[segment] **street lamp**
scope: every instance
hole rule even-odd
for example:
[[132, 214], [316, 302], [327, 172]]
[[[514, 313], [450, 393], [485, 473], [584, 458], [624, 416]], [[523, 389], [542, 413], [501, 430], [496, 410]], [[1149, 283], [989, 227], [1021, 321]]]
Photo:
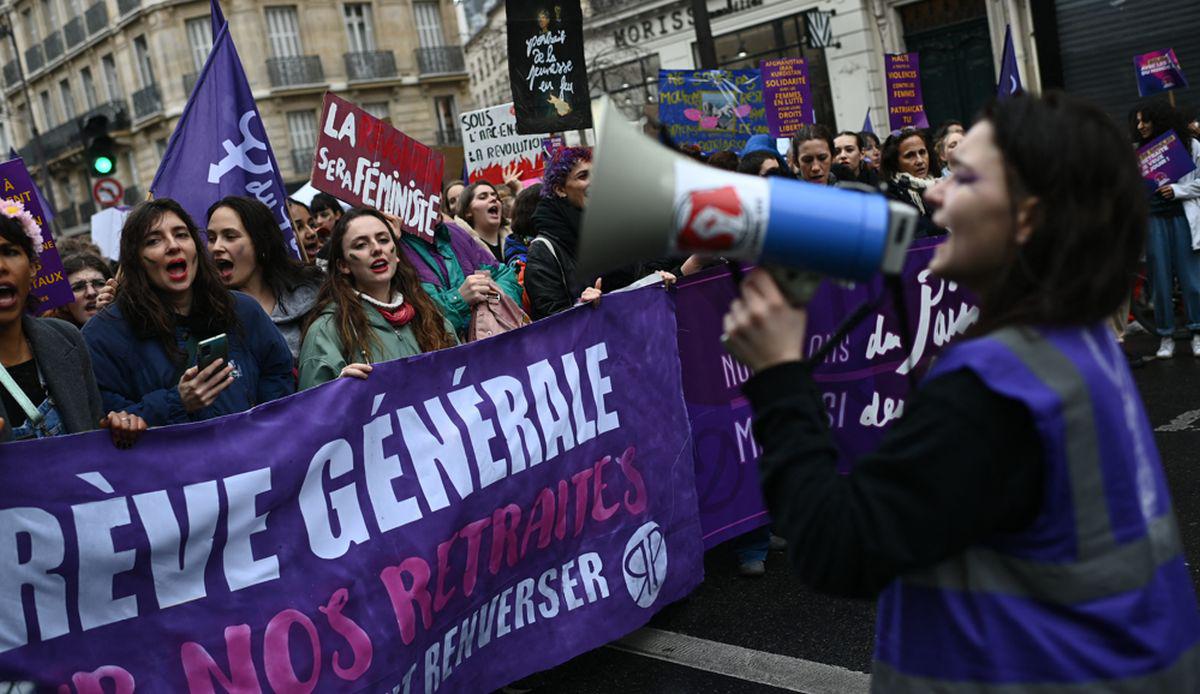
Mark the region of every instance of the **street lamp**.
[[[57, 209], [48, 173], [48, 169], [41, 139], [36, 123], [30, 90], [20, 58], [20, 53], [16, 42], [11, 15], [11, 8], [6, 8], [4, 14], [3, 21], [0, 25], [0, 38], [7, 36], [9, 40], [27, 108], [30, 130], [34, 146], [34, 151], [42, 185], [42, 192], [47, 202], [51, 208]], [[50, 221], [56, 236], [59, 231], [57, 215]], [[49, 209], [44, 213], [51, 213]]]

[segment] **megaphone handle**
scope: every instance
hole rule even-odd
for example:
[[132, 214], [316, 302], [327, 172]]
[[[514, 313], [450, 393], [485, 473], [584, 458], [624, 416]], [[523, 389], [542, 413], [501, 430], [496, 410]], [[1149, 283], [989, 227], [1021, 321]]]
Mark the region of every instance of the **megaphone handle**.
[[801, 270], [779, 266], [764, 266], [773, 277], [785, 296], [793, 306], [799, 307], [808, 304], [816, 292], [823, 278], [817, 274]]

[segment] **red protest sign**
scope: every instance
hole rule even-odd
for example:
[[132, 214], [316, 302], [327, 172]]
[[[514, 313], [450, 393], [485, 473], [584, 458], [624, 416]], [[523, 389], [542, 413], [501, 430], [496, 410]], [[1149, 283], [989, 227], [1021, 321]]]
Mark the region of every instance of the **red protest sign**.
[[324, 96], [320, 130], [312, 175], [313, 186], [351, 204], [372, 207], [401, 218], [403, 232], [415, 234], [432, 243], [434, 230], [440, 219], [440, 197], [444, 166], [444, 156], [350, 103], [328, 92]]

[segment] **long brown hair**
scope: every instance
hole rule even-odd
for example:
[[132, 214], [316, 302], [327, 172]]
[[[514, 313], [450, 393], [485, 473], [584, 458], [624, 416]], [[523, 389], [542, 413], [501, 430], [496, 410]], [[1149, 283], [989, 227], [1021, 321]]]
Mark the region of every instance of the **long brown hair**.
[[[329, 271], [318, 293], [317, 308], [305, 327], [305, 333], [322, 309], [332, 303], [343, 355], [350, 361], [360, 350], [369, 362], [372, 358], [372, 349], [381, 347], [370, 325], [352, 276], [338, 271], [339, 261], [346, 261], [342, 244], [350, 223], [359, 218], [369, 216], [379, 220], [390, 230], [391, 226], [380, 212], [369, 208], [355, 208], [342, 215], [335, 224], [329, 240]], [[423, 353], [454, 346], [455, 342], [446, 331], [443, 316], [437, 306], [421, 286], [416, 272], [409, 263], [394, 232], [390, 231], [398, 259], [397, 270], [391, 281], [390, 289], [392, 293], [400, 292], [416, 313], [411, 325], [419, 347]]]
[[141, 259], [141, 252], [145, 237], [167, 212], [176, 214], [186, 226], [196, 248], [196, 275], [192, 285], [192, 303], [188, 318], [189, 323], [200, 338], [240, 330], [232, 294], [221, 283], [217, 269], [193, 220], [177, 201], [167, 198], [159, 198], [140, 203], [130, 212], [122, 228], [120, 244], [120, 277], [116, 303], [136, 336], [142, 339], [158, 339], [172, 361], [182, 363], [186, 356], [177, 346], [175, 337], [176, 315], [150, 280]]
[[1041, 97], [1018, 95], [989, 105], [982, 116], [993, 126], [995, 143], [1003, 157], [1014, 219], [1019, 201], [1028, 195], [1037, 199], [1031, 236], [1026, 243], [1015, 247], [1002, 275], [981, 295], [981, 320], [970, 332], [979, 335], [1010, 324], [1055, 325], [1088, 325], [1108, 318], [1129, 295], [1138, 261], [1143, 248], [1147, 216], [1146, 193], [1129, 139], [1109, 116], [1091, 103], [1052, 90]]

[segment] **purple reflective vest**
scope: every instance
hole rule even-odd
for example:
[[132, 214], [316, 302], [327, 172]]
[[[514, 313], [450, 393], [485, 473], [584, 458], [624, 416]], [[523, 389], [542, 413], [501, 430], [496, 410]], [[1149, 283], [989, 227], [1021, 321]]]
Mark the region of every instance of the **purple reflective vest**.
[[992, 391], [1026, 404], [1038, 428], [1046, 465], [1042, 510], [1034, 522], [1022, 532], [997, 535], [931, 567], [907, 574], [890, 584], [879, 597], [873, 692], [914, 692], [1200, 692], [1200, 617], [1152, 431], [1121, 351], [1105, 328], [1036, 329], [1015, 326], [951, 347], [938, 358], [928, 377], [966, 368], [977, 374]]

